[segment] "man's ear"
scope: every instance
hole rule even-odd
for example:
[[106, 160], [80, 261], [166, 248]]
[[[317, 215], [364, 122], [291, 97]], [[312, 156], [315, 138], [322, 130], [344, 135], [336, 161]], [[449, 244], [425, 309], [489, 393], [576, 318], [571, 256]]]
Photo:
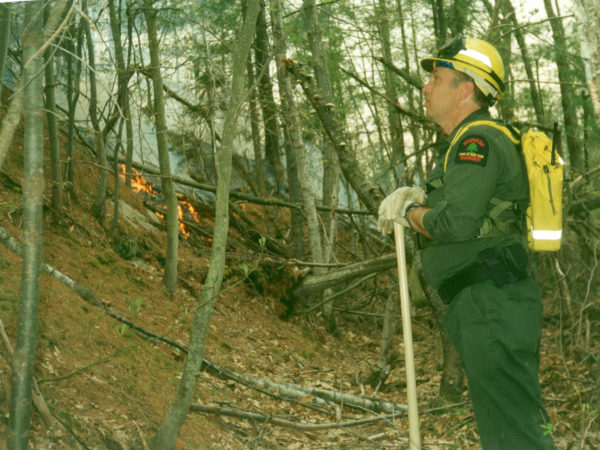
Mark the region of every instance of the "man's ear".
[[474, 89], [475, 87], [473, 82], [471, 81], [466, 81], [460, 84], [460, 86], [459, 99], [463, 100], [469, 97], [470, 95], [474, 93]]

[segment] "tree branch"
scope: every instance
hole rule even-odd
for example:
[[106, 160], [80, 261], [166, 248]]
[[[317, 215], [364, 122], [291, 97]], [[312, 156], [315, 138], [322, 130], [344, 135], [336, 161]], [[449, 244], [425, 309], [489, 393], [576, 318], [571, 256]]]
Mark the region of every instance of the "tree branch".
[[380, 421], [393, 419], [402, 414], [396, 413], [369, 418], [364, 418], [352, 421], [335, 423], [313, 424], [315, 423], [301, 423], [295, 422], [265, 414], [249, 412], [237, 408], [196, 404], [192, 404], [191, 409], [196, 412], [227, 416], [267, 423], [304, 431], [314, 431], [341, 428], [353, 427]]

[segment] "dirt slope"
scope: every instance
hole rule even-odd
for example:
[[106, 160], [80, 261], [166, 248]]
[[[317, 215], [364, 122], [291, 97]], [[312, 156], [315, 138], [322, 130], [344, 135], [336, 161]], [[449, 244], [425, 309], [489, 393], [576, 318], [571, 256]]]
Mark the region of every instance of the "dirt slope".
[[[86, 302], [64, 285], [44, 273], [41, 282], [40, 311], [36, 379], [52, 414], [65, 426], [65, 430], [45, 423], [38, 411], [33, 416], [31, 448], [72, 448], [76, 439], [87, 448], [143, 449], [156, 431], [172, 400], [184, 362], [184, 355], [172, 346], [144, 337]], [[376, 393], [363, 383], [377, 360], [383, 303], [374, 300], [362, 310], [372, 315], [340, 314], [341, 338], [337, 339], [326, 333], [318, 315], [281, 320], [283, 307], [278, 298], [261, 296], [245, 278], [244, 264], [251, 272], [261, 257], [235, 244], [243, 239], [232, 231], [226, 279], [213, 316], [205, 354], [206, 359], [241, 374], [281, 383], [292, 383], [360, 396], [375, 396], [391, 402], [406, 403], [401, 336], [397, 335], [396, 367], [383, 389]], [[125, 260], [113, 248], [107, 234], [113, 214], [111, 190], [104, 225], [89, 216], [97, 174], [89, 160], [80, 155], [77, 166], [76, 195], [69, 197], [66, 222], [60, 226], [51, 222], [51, 212], [46, 208], [43, 260], [91, 290], [111, 309], [140, 326], [185, 346], [188, 341], [188, 330], [207, 269], [210, 244], [205, 236], [194, 233], [180, 245], [179, 264], [180, 287], [172, 301], [167, 298], [161, 283], [165, 235], [160, 225], [144, 207], [141, 197], [121, 186], [119, 196], [136, 214], [137, 219], [119, 221], [119, 253], [135, 257]], [[405, 415], [360, 426], [305, 431], [219, 415], [190, 412], [176, 445], [181, 449], [228, 448], [365, 448], [406, 447], [408, 431]], [[477, 437], [467, 394], [459, 405], [445, 405], [437, 396], [441, 348], [428, 308], [416, 308], [413, 321], [420, 410], [443, 406], [439, 411], [421, 412], [422, 441], [427, 448], [477, 448]], [[572, 388], [589, 375], [590, 366], [561, 358], [557, 327], [553, 320], [548, 321], [542, 354], [542, 377], [549, 410], [556, 424], [556, 442], [561, 449], [580, 443], [578, 433], [587, 432], [590, 448], [599, 444], [596, 427], [585, 430], [587, 413], [581, 395]], [[199, 376], [196, 402], [205, 405], [234, 407], [303, 424], [347, 422], [377, 415], [343, 406], [321, 412], [306, 406], [312, 404], [311, 396], [293, 402], [270, 396], [203, 370]], [[21, 258], [0, 245], [0, 316], [13, 345], [17, 320]], [[20, 192], [8, 180], [21, 184], [21, 157], [16, 150], [5, 165], [0, 198], [0, 226], [19, 239], [22, 212]], [[6, 349], [0, 344], [0, 437], [7, 431], [10, 378], [10, 365]], [[370, 293], [356, 293], [339, 300], [338, 307], [349, 309], [368, 302]], [[203, 214], [197, 226], [208, 234], [213, 230], [210, 214]], [[393, 286], [393, 280], [382, 276], [378, 283]], [[257, 221], [261, 210], [249, 208]], [[549, 304], [550, 316], [555, 305]]]

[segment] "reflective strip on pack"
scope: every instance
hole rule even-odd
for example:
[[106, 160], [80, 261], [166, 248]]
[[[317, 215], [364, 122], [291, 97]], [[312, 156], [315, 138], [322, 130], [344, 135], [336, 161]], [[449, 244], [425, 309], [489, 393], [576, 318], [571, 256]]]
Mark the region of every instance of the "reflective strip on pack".
[[562, 230], [538, 230], [532, 229], [531, 232], [532, 238], [536, 240], [560, 240], [562, 237]]

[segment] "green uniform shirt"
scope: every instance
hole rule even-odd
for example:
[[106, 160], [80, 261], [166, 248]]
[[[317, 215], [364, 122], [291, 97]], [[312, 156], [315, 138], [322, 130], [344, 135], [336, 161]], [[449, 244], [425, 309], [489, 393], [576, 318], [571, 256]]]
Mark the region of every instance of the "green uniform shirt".
[[[433, 239], [433, 243], [422, 250], [421, 257], [424, 275], [428, 283], [436, 289], [442, 282], [464, 269], [474, 261], [481, 250], [494, 246], [500, 247], [515, 242], [522, 242], [522, 234], [511, 234], [488, 237], [480, 237], [484, 219], [493, 207], [491, 203], [492, 198], [526, 204], [528, 197], [527, 177], [524, 165], [516, 147], [501, 131], [487, 125], [477, 125], [464, 132], [447, 154], [444, 150], [438, 163], [427, 180], [428, 185], [441, 177], [443, 185], [429, 194], [426, 205], [433, 208], [424, 215], [423, 225]], [[459, 129], [467, 123], [478, 120], [490, 119], [489, 111], [479, 109], [463, 120], [441, 144], [441, 150], [447, 149]], [[505, 212], [514, 216], [513, 209]], [[444, 161], [447, 169], [444, 174]]]

